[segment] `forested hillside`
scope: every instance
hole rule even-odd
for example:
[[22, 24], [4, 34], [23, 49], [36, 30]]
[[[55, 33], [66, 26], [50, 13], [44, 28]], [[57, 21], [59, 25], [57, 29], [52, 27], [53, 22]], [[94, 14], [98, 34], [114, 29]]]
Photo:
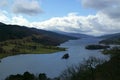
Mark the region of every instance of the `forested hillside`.
[[115, 33], [117, 34], [114, 34], [102, 36], [102, 38], [106, 38], [104, 40], [100, 41], [100, 43], [111, 44], [120, 44], [120, 33]]
[[55, 47], [66, 41], [70, 39], [77, 39], [77, 38], [64, 35], [53, 32], [42, 30], [37, 29], [33, 28], [29, 28], [24, 26], [12, 25], [7, 25], [3, 23], [0, 23], [0, 57], [2, 57], [15, 54], [28, 53], [49, 53], [59, 51], [66, 50], [63, 48]]

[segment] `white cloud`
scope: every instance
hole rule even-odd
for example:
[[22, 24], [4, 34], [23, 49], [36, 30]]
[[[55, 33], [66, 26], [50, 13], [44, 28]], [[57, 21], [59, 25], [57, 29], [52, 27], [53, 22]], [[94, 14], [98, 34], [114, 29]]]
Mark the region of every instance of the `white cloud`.
[[[50, 19], [46, 21], [41, 22], [37, 24], [38, 28], [42, 28], [41, 27], [44, 29], [51, 30], [56, 30], [57, 31], [58, 30], [70, 32], [78, 32], [79, 30], [83, 32], [84, 32], [88, 31], [92, 28], [88, 26], [89, 24], [89, 23], [85, 18], [85, 17], [78, 16], [76, 15], [72, 15], [68, 14], [68, 16], [62, 17], [57, 17]], [[86, 26], [83, 26], [84, 25]]]
[[120, 7], [120, 0], [82, 0], [82, 5], [87, 8], [91, 8], [99, 11], [100, 12], [104, 13], [105, 14], [111, 18], [112, 19], [120, 20], [120, 9], [119, 11]]
[[106, 15], [100, 12], [95, 15], [84, 16], [72, 15], [68, 14], [68, 16], [60, 17], [51, 18], [51, 19], [41, 22], [36, 22], [32, 24], [38, 28], [55, 31], [59, 31], [72, 32], [82, 33], [86, 34], [97, 35], [107, 34], [111, 33], [120, 32], [120, 26], [119, 28], [120, 24], [119, 21], [118, 21], [111, 19]]
[[33, 26], [29, 23], [32, 23], [30, 22], [22, 16], [18, 15], [19, 16], [9, 16], [9, 17], [6, 15], [10, 14], [5, 11], [0, 11], [0, 22], [2, 22], [8, 24], [18, 25], [31, 27]]
[[34, 15], [41, 13], [42, 13], [42, 10], [38, 1], [36, 0], [15, 0], [13, 5], [12, 8], [13, 12], [17, 14], [21, 14]]
[[5, 11], [1, 11], [0, 9], [0, 22], [2, 22], [6, 23], [10, 20], [9, 19], [6, 15], [7, 15], [7, 12]]
[[29, 25], [30, 23], [30, 22], [24, 18], [22, 17], [24, 16], [14, 16], [13, 18], [12, 16], [11, 23], [12, 24], [24, 26], [31, 26]]
[[101, 12], [99, 12], [95, 15], [81, 16], [77, 15], [79, 14], [71, 13], [66, 16], [60, 17], [55, 17], [45, 21], [39, 22], [31, 22], [23, 17], [24, 16], [17, 16], [7, 17], [7, 13], [4, 11], [0, 11], [0, 21], [8, 24], [15, 24], [24, 26], [33, 27], [40, 29], [42, 29], [54, 31], [58, 31], [73, 32], [87, 34], [93, 35], [97, 36], [100, 35], [113, 33], [120, 32], [120, 22], [113, 19], [112, 19], [105, 14]]

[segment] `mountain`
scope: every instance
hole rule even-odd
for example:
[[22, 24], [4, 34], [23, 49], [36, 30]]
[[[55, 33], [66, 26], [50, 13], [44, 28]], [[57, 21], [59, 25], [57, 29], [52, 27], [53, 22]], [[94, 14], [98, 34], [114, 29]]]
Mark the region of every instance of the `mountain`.
[[92, 37], [94, 37], [89, 35], [78, 33], [74, 33], [64, 32], [58, 31], [60, 32], [56, 32], [58, 33], [69, 36], [80, 38]]
[[33, 42], [37, 42], [42, 44], [51, 45], [59, 45], [59, 44], [64, 42], [70, 39], [77, 39], [74, 37], [68, 36], [61, 34], [56, 33], [54, 32], [42, 30], [33, 28], [29, 28], [24, 26], [14, 25], [7, 25], [3, 23], [0, 23], [0, 42], [6, 41], [9, 40], [21, 39], [28, 38], [32, 40]]
[[120, 33], [114, 33], [116, 34], [111, 34], [100, 36], [102, 38], [120, 38]]
[[111, 34], [102, 36], [100, 37], [105, 39], [99, 42], [101, 43], [110, 44], [120, 44], [120, 33], [114, 33], [116, 34]]
[[3, 23], [0, 23], [0, 59], [3, 58], [7, 56], [19, 54], [28, 54], [26, 53], [32, 54], [36, 54], [36, 53], [38, 54], [51, 53], [59, 51], [64, 51], [67, 49], [59, 47], [57, 46], [64, 42], [71, 39], [78, 39], [75, 37], [67, 36], [62, 34], [54, 33], [56, 32], [47, 31], [39, 29], [24, 27], [26, 26], [12, 25], [7, 25]]
[[42, 30], [33, 28], [30, 29], [33, 31], [38, 32], [38, 33], [43, 35], [48, 36], [55, 39], [55, 40], [64, 42], [65, 41], [69, 40], [70, 39], [78, 39], [78, 38], [73, 36], [62, 34], [55, 32]]
[[93, 37], [93, 36], [88, 35], [84, 34], [76, 33], [67, 33], [70, 35], [78, 38], [82, 38]]

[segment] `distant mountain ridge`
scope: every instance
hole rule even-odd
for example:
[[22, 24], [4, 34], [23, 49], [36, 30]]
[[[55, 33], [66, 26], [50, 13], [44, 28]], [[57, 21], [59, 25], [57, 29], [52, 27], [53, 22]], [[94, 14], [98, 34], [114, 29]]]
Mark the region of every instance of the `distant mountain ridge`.
[[40, 44], [53, 45], [59, 45], [61, 43], [66, 41], [70, 39], [77, 39], [77, 38], [69, 36], [63, 35], [64, 34], [59, 34], [54, 32], [42, 30], [33, 28], [29, 28], [24, 26], [14, 25], [7, 25], [3, 23], [0, 22], [0, 42], [3, 41], [9, 40], [20, 39], [27, 38], [27, 37], [31, 38], [32, 41], [42, 43]]
[[102, 38], [120, 38], [120, 33], [113, 33], [115, 34], [111, 34], [100, 36]]
[[111, 34], [102, 36], [100, 37], [105, 39], [99, 42], [101, 43], [110, 44], [120, 44], [120, 33], [114, 33], [116, 34]]
[[58, 31], [60, 32], [56, 32], [58, 33], [69, 36], [71, 36], [79, 38], [83, 38], [90, 37], [95, 37], [93, 36], [92, 36], [84, 34], [78, 33], [74, 33], [64, 32]]

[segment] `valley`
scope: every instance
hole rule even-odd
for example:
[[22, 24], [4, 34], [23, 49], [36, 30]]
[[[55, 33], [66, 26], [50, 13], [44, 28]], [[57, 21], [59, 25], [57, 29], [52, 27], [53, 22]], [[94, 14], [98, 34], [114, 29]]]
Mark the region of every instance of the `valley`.
[[[78, 64], [82, 65], [77, 67], [81, 67], [83, 65], [79, 64], [84, 62], [84, 60], [89, 60], [90, 57], [93, 57], [94, 61], [100, 59], [102, 63], [102, 60], [105, 60], [105, 63], [101, 64], [100, 64], [94, 69], [92, 71], [96, 70], [94, 77], [91, 77], [92, 73], [88, 73], [89, 69], [86, 69], [84, 72], [84, 76], [88, 77], [84, 79], [83, 74], [79, 73], [76, 72], [75, 75], [80, 75], [75, 77], [69, 75], [67, 76], [73, 80], [78, 80], [78, 78], [81, 78], [81, 80], [94, 79], [92, 78], [99, 79], [103, 79], [103, 77], [106, 79], [113, 80], [112, 78], [117, 79], [115, 80], [119, 80], [119, 76], [115, 74], [120, 72], [120, 71], [116, 72], [118, 68], [116, 67], [120, 65], [115, 62], [119, 62], [119, 54], [120, 56], [119, 40], [120, 36], [115, 34], [114, 33], [115, 37], [106, 37], [103, 36], [99, 37], [94, 37], [75, 33], [75, 34], [70, 33], [62, 34], [54, 32], [36, 29], [35, 28], [31, 28], [23, 27], [15, 25], [8, 25], [1, 23], [0, 25], [2, 25], [0, 28], [1, 32], [0, 37], [0, 56], [1, 60], [0, 65], [0, 77], [1, 79], [5, 79], [5, 78], [9, 80], [11, 79], [9, 75], [14, 74], [18, 74], [22, 76], [24, 76], [24, 74], [27, 74], [32, 75], [29, 73], [38, 74], [44, 74], [44, 76], [48, 77], [52, 80], [52, 79], [56, 78], [55, 80], [60, 79], [58, 78], [63, 78], [65, 77], [60, 77], [60, 75], [65, 76], [62, 72], [63, 71], [69, 69], [71, 70], [70, 66], [73, 65], [78, 65]], [[110, 76], [106, 75], [109, 73], [104, 73], [104, 68], [106, 72], [110, 71], [113, 72], [108, 74], [113, 75], [111, 79]], [[61, 58], [67, 53], [69, 57], [65, 59]], [[114, 72], [111, 68], [117, 68]], [[112, 48], [111, 45], [115, 45]], [[104, 74], [105, 75], [107, 76], [105, 78]], [[71, 69], [75, 69], [74, 67]], [[48, 68], [50, 67], [51, 69]], [[15, 77], [18, 78], [20, 77]], [[67, 80], [69, 79], [64, 79]]]

